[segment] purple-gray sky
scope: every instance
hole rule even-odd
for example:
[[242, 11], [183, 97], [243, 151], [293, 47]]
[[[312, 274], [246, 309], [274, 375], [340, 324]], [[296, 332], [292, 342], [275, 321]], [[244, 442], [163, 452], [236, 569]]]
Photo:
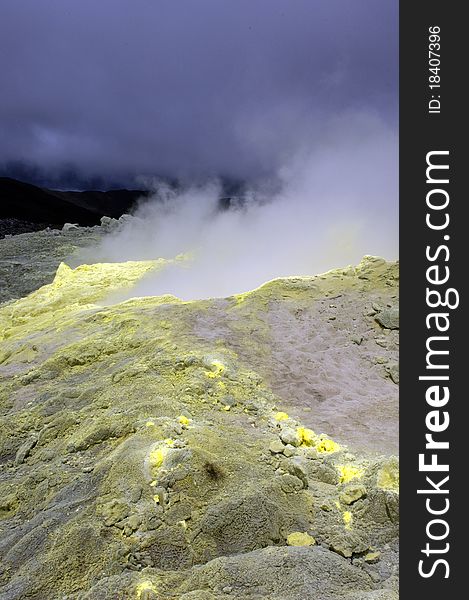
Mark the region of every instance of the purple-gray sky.
[[161, 175], [195, 178], [217, 175], [248, 179], [272, 175], [301, 146], [312, 148], [323, 135], [322, 125], [336, 115], [357, 112], [379, 117], [397, 131], [398, 0], [2, 0], [0, 8], [0, 71], [2, 80], [0, 98], [0, 174], [7, 174], [15, 162], [39, 168], [52, 183], [65, 168], [74, 171], [85, 180], [94, 176], [133, 183], [138, 175]]

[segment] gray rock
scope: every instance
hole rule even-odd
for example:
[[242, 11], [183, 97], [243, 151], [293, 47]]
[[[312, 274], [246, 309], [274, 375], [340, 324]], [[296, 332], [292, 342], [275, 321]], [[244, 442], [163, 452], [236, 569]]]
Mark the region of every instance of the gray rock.
[[295, 447], [299, 446], [301, 442], [301, 438], [295, 430], [289, 427], [284, 427], [280, 433], [280, 438], [285, 445], [291, 445]]
[[106, 216], [102, 216], [100, 220], [101, 226], [104, 230], [111, 231], [115, 229], [119, 226], [119, 222], [117, 219], [110, 217]]
[[[285, 600], [298, 600], [306, 598], [315, 598], [323, 600], [331, 600], [345, 597], [343, 592], [356, 593], [372, 590], [374, 586], [367, 574], [351, 565], [349, 561], [319, 546], [300, 547], [287, 546], [266, 548], [243, 554], [218, 558], [192, 570], [179, 589], [179, 593], [195, 590], [212, 590], [229, 586], [236, 589], [236, 598], [281, 598]], [[189, 595], [178, 595], [182, 598], [189, 598]], [[199, 598], [210, 598], [209, 594]]]
[[387, 329], [399, 329], [399, 309], [397, 305], [385, 308], [375, 316], [375, 320], [383, 327]]
[[288, 472], [299, 479], [303, 482], [303, 486], [306, 490], [308, 487], [308, 477], [306, 465], [306, 459], [302, 460], [299, 456], [285, 461], [284, 465]]
[[296, 450], [294, 446], [289, 444], [287, 444], [283, 449], [283, 454], [288, 458], [293, 456], [296, 454]]
[[221, 401], [223, 405], [231, 407], [233, 407], [237, 405], [237, 402], [235, 398], [231, 395], [227, 395], [223, 397], [222, 401]]
[[304, 488], [304, 482], [299, 478], [289, 473], [287, 473], [280, 476], [279, 480], [280, 486], [283, 492], [287, 493], [294, 493], [299, 491]]
[[246, 552], [269, 545], [269, 541], [281, 539], [280, 531], [284, 523], [284, 514], [280, 506], [260, 491], [258, 493], [226, 500], [213, 505], [208, 508], [200, 523], [201, 534], [197, 538], [193, 548], [195, 552], [203, 552], [214, 543], [217, 549], [217, 555], [229, 555]]
[[399, 384], [399, 364], [397, 363], [391, 363], [385, 367], [385, 369], [390, 378], [395, 384]]
[[19, 298], [24, 296], [44, 285], [52, 282], [60, 262], [74, 258], [82, 248], [92, 246], [99, 243], [105, 233], [102, 229], [81, 228], [77, 229], [71, 228], [65, 236], [58, 230], [44, 231], [15, 235], [8, 239], [0, 239], [0, 279], [5, 282], [0, 288], [0, 302], [4, 302], [14, 298]]
[[346, 487], [341, 493], [339, 497], [341, 501], [345, 504], [349, 505], [366, 496], [366, 489], [364, 485], [358, 484], [351, 484]]
[[31, 451], [37, 443], [37, 437], [32, 437], [27, 440], [21, 445], [16, 454], [15, 459], [15, 465], [19, 465], [23, 463], [29, 455]]
[[65, 223], [62, 228], [62, 231], [65, 232], [72, 230], [77, 230], [79, 229], [79, 225], [75, 223]]
[[280, 440], [276, 439], [277, 440], [272, 441], [269, 446], [269, 451], [273, 454], [279, 454], [283, 452], [284, 450], [284, 446], [282, 442]]

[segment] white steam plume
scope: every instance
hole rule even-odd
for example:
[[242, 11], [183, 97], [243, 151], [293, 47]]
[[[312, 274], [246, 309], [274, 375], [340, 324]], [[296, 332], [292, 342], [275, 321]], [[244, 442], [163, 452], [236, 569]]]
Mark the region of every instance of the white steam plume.
[[106, 237], [101, 246], [82, 258], [83, 262], [98, 261], [119, 261], [174, 257], [182, 253], [189, 253], [191, 258], [187, 263], [171, 266], [141, 281], [132, 291], [132, 296], [172, 294], [187, 300], [218, 296], [222, 297], [249, 290], [275, 277], [295, 275], [314, 275], [332, 268], [358, 263], [364, 254], [376, 254], [391, 260], [397, 258], [398, 169], [396, 134], [378, 119], [364, 115], [348, 115], [328, 124], [321, 136], [296, 153], [278, 173], [279, 191], [270, 197], [259, 188], [245, 206], [223, 211], [217, 209], [220, 189], [216, 182], [192, 187], [176, 193], [160, 185], [155, 195], [136, 210], [137, 217], [118, 232]]

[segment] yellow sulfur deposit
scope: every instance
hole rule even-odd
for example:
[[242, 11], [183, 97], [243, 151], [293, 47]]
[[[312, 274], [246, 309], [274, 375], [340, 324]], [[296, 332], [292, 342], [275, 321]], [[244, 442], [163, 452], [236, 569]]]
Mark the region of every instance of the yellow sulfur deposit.
[[331, 453], [336, 452], [340, 450], [340, 446], [332, 440], [325, 437], [319, 436], [312, 430], [308, 428], [302, 427], [297, 427], [297, 433], [301, 441], [301, 445], [309, 447], [313, 447], [320, 453]]
[[215, 378], [221, 376], [225, 369], [225, 365], [219, 361], [214, 360], [216, 361], [212, 361], [211, 366], [211, 370], [207, 372], [206, 373], [207, 377], [211, 378]]
[[316, 444], [316, 448], [319, 452], [324, 453], [331, 453], [336, 452], [340, 450], [340, 445], [335, 442], [334, 441], [327, 438], [323, 438]]
[[277, 421], [284, 421], [289, 419], [289, 415], [287, 413], [283, 412], [278, 412], [274, 415], [274, 419]]
[[149, 581], [145, 581], [137, 585], [136, 590], [136, 596], [137, 600], [141, 600], [152, 597], [152, 595], [149, 595], [149, 592], [153, 592], [153, 597], [156, 597], [156, 589], [154, 585]]
[[343, 514], [343, 519], [345, 526], [346, 529], [351, 529], [352, 517], [352, 515], [350, 511], [345, 511]]
[[[152, 270], [153, 262], [60, 268], [55, 283], [21, 299], [0, 306], [0, 364], [2, 383], [0, 394], [0, 458], [8, 466], [0, 481], [0, 527], [12, 537], [0, 560], [7, 566], [2, 580], [9, 598], [19, 588], [23, 597], [32, 597], [39, 588], [41, 597], [127, 598], [137, 600], [230, 596], [235, 597], [303, 597], [359, 597], [370, 590], [369, 575], [358, 565], [342, 558], [365, 554], [373, 541], [378, 553], [387, 542], [386, 565], [397, 566], [398, 495], [377, 489], [397, 489], [398, 467], [386, 457], [372, 458], [347, 453], [318, 429], [324, 421], [319, 401], [301, 419], [303, 404], [291, 397], [299, 382], [288, 371], [292, 340], [285, 339], [285, 349], [280, 348], [281, 333], [294, 325], [301, 340], [305, 328], [328, 317], [317, 310], [327, 294], [360, 292], [357, 317], [370, 302], [363, 289], [367, 285], [378, 298], [376, 281], [354, 277], [280, 279], [242, 297], [238, 306], [233, 299], [184, 302], [166, 296], [130, 298], [132, 283]], [[58, 514], [57, 526], [47, 528], [47, 544], [22, 543], [25, 533], [35, 542], [45, 535], [40, 524], [48, 514]], [[381, 287], [388, 291], [388, 271], [383, 268]], [[273, 377], [274, 369], [287, 381], [286, 389]], [[318, 350], [312, 329], [311, 346], [311, 352]], [[336, 424], [330, 434], [342, 441]], [[360, 358], [355, 345], [344, 348]], [[320, 541], [332, 551], [317, 548]], [[308, 322], [295, 318], [303, 312]], [[326, 589], [330, 582], [337, 596]], [[315, 568], [304, 568], [309, 559]]]
[[[148, 456], [148, 461], [149, 473], [152, 478], [154, 478], [157, 476], [157, 472], [162, 466], [170, 448], [174, 447], [174, 439], [168, 438], [161, 442], [152, 450]], [[152, 480], [152, 483], [149, 485], [154, 485]]]
[[151, 467], [155, 469], [160, 468], [163, 463], [165, 457], [167, 453], [167, 448], [163, 447], [161, 447], [154, 450], [150, 453], [150, 463]]
[[[7, 309], [3, 317], [7, 316], [7, 321], [4, 325], [10, 339], [51, 327], [58, 329], [67, 325], [68, 321], [75, 314], [83, 310], [95, 309], [98, 303], [116, 294], [124, 293], [147, 274], [161, 268], [172, 261], [159, 259], [143, 261], [130, 261], [122, 263], [98, 263], [89, 265], [84, 264], [73, 269], [64, 263], [59, 265], [53, 282], [42, 287], [16, 302], [13, 312]], [[63, 321], [60, 327], [58, 323], [60, 317]], [[169, 301], [171, 297], [165, 297], [164, 301]], [[178, 301], [173, 296], [170, 301]]]
[[353, 479], [363, 477], [363, 470], [358, 467], [351, 465], [339, 465], [337, 468], [339, 472], [339, 483], [347, 483]]
[[377, 479], [377, 483], [378, 487], [384, 490], [390, 491], [398, 493], [399, 491], [399, 467], [397, 459], [391, 457], [383, 467], [379, 470]]
[[318, 438], [314, 431], [310, 429], [303, 427], [298, 427], [297, 432], [300, 438], [302, 445], [309, 446], [315, 446]]
[[310, 546], [316, 544], [316, 540], [306, 532], [293, 532], [287, 536], [287, 545], [292, 546]]

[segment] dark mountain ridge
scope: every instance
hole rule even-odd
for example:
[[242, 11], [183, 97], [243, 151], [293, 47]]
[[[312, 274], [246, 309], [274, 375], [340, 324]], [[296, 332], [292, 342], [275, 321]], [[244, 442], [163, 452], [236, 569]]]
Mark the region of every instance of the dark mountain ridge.
[[126, 189], [106, 191], [61, 191], [44, 188], [6, 177], [0, 177], [0, 219], [15, 219], [28, 222], [61, 226], [67, 222], [77, 223], [83, 226], [89, 226], [99, 224], [100, 218], [104, 215], [117, 218], [123, 214], [130, 211], [139, 198], [149, 196], [147, 191]]

